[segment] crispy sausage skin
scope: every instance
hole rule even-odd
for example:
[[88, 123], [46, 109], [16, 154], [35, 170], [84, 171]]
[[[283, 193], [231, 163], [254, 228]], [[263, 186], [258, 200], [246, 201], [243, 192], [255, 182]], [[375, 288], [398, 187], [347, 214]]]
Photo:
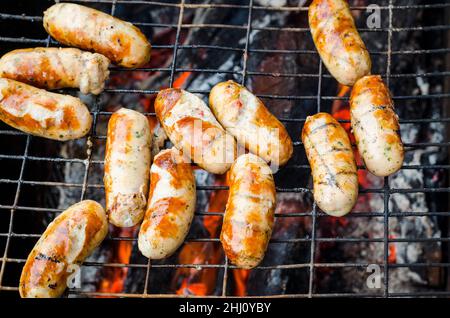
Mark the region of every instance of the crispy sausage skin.
[[276, 202], [276, 194], [274, 180], [270, 169], [264, 160], [252, 154], [244, 154], [239, 157], [231, 167], [229, 180], [230, 186], [229, 195], [224, 216], [220, 239], [225, 252], [230, 261], [237, 266], [249, 269], [255, 267], [262, 261], [271, 236], [274, 220], [274, 214]]
[[112, 115], [109, 121], [108, 126], [105, 159], [105, 171], [104, 180], [106, 199], [106, 211], [110, 222], [119, 227], [130, 227], [139, 223], [143, 218], [147, 201], [147, 195], [149, 178], [151, 141], [151, 134], [149, 124], [147, 118], [139, 112], [124, 108], [121, 108]]
[[52, 93], [9, 79], [0, 78], [0, 120], [13, 127], [27, 133], [46, 138], [63, 141], [80, 138], [86, 135], [91, 128], [92, 118], [87, 107], [77, 98], [71, 96]]
[[340, 83], [344, 85], [351, 86], [360, 78], [371, 73], [371, 61], [370, 56], [357, 30], [347, 2], [344, 0], [314, 0], [309, 8], [309, 23], [312, 36], [317, 49], [324, 63], [331, 74]]
[[48, 89], [56, 89], [69, 87], [74, 88], [79, 88], [83, 94], [98, 94], [102, 92], [104, 87], [105, 82], [109, 74], [108, 68], [109, 64], [109, 59], [102, 55], [97, 53], [84, 52], [78, 49], [72, 48], [30, 48], [28, 49], [20, 49], [12, 51], [4, 55], [0, 60], [0, 77], [12, 79], [35, 86]]
[[349, 138], [343, 127], [330, 115], [326, 113], [320, 113], [308, 117], [303, 128], [302, 135], [302, 139], [312, 171], [314, 187], [314, 198], [318, 206], [326, 213], [333, 216], [342, 216], [350, 212], [356, 202], [358, 194], [358, 187], [357, 168], [353, 152]]
[[75, 269], [74, 265], [81, 265], [84, 261], [103, 240], [108, 233], [108, 225], [105, 212], [101, 205], [94, 201], [86, 200], [73, 205], [56, 217], [49, 225], [29, 255], [25, 264], [20, 278], [19, 291], [22, 298], [52, 298], [61, 296], [67, 286], [67, 280]]
[[176, 148], [171, 148], [160, 152], [154, 159], [151, 169], [150, 177], [151, 181], [147, 211], [140, 229], [138, 240], [138, 246], [143, 255], [151, 259], [160, 259], [168, 257], [174, 253], [183, 242], [189, 230], [194, 214], [196, 199], [195, 179], [191, 165]]
[[82, 49], [95, 51], [104, 55], [110, 59], [113, 63], [126, 67], [132, 68], [141, 66], [147, 63], [150, 59], [151, 45], [143, 33], [136, 27], [130, 23], [120, 20], [100, 11], [80, 5], [71, 3], [59, 3], [52, 6], [45, 11], [43, 21], [44, 27], [49, 34], [58, 41], [66, 45], [78, 47]]
[[209, 172], [219, 174], [225, 173], [229, 168], [234, 160], [236, 151], [236, 144], [234, 138], [225, 132], [208, 107], [200, 98], [195, 95], [183, 90], [170, 88], [160, 91], [155, 102], [155, 108], [156, 114], [164, 129], [167, 135], [174, 145], [198, 165]]
[[352, 90], [350, 102], [351, 120], [352, 129], [355, 136], [357, 146], [367, 168], [370, 172], [377, 176], [388, 176], [394, 173], [400, 169], [403, 163], [404, 157], [404, 150], [399, 131], [400, 129], [397, 116], [394, 109], [394, 105], [389, 90], [383, 82], [380, 76], [373, 75], [364, 77], [357, 81]]
[[226, 130], [236, 138], [237, 142], [243, 145], [253, 153], [259, 156], [268, 162], [274, 163], [278, 165], [284, 165], [289, 159], [293, 152], [293, 147], [291, 139], [282, 123], [273, 115], [269, 112], [261, 100], [254, 95], [244, 87], [230, 80], [217, 84], [212, 88], [209, 99], [210, 106], [215, 116]]

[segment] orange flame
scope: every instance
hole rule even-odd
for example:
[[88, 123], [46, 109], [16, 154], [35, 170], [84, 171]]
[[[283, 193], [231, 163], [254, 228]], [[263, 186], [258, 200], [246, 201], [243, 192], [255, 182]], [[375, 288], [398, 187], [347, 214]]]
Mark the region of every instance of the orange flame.
[[[393, 264], [395, 264], [397, 260], [397, 251], [395, 243], [391, 243], [389, 244], [388, 259], [388, 263]], [[389, 239], [393, 239], [396, 237], [393, 235], [389, 235]]]
[[181, 75], [174, 81], [173, 86], [175, 88], [183, 88], [191, 74], [192, 73], [188, 71], [186, 72], [181, 73]]
[[[178, 268], [174, 277], [174, 286], [178, 285], [180, 278], [182, 283], [176, 292], [179, 295], [192, 295], [203, 296], [212, 294], [216, 285], [217, 275], [217, 268], [207, 268], [200, 270], [193, 268]], [[220, 249], [216, 248], [212, 242], [193, 242], [185, 245], [179, 255], [179, 264], [215, 264], [221, 259], [221, 253]]]
[[[118, 293], [123, 292], [128, 271], [128, 267], [107, 267], [98, 287], [98, 292], [105, 293]], [[112, 259], [109, 261], [112, 263], [129, 264], [133, 246], [133, 241], [129, 240], [119, 240], [117, 244], [116, 248], [112, 249], [113, 251]], [[113, 228], [117, 236], [127, 238], [131, 238], [135, 237], [139, 227], [135, 226], [136, 227], [124, 228]]]
[[[179, 268], [176, 273], [174, 279], [175, 284], [179, 283], [180, 278], [183, 277], [180, 286], [177, 290], [177, 294], [182, 295], [192, 295], [203, 296], [212, 294], [216, 285], [217, 277], [217, 268], [207, 268], [200, 270], [193, 268]], [[181, 251], [179, 257], [180, 264], [218, 264], [222, 256], [222, 251], [217, 244], [210, 242], [194, 242], [185, 245]], [[209, 200], [208, 212], [219, 212], [224, 210], [228, 196], [228, 190], [218, 190], [211, 193]], [[219, 232], [221, 216], [208, 215], [203, 217], [203, 224], [212, 238], [217, 237]], [[227, 175], [216, 176], [214, 185], [227, 185]]]
[[250, 273], [250, 270], [242, 269], [232, 269], [235, 285], [234, 295], [237, 296], [247, 296], [247, 284]]

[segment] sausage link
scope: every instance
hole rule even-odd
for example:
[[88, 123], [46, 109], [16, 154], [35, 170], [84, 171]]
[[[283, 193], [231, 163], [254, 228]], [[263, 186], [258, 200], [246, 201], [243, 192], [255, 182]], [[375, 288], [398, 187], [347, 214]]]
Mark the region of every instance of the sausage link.
[[189, 230], [194, 214], [196, 199], [196, 195], [195, 180], [191, 165], [176, 148], [161, 151], [155, 158], [152, 165], [150, 178], [151, 182], [147, 209], [144, 220], [140, 229], [138, 241], [138, 246], [143, 255], [151, 259], [160, 259], [168, 257], [174, 253], [183, 242]]
[[380, 76], [366, 76], [357, 81], [352, 91], [350, 100], [351, 122], [352, 129], [355, 136], [357, 147], [368, 170], [376, 176], [388, 176], [394, 173], [400, 169], [403, 163], [404, 157], [404, 150], [399, 131], [400, 129], [397, 116], [394, 109], [394, 104], [390, 94], [389, 90], [383, 82]]
[[276, 198], [275, 186], [271, 170], [264, 160], [252, 154], [240, 155], [230, 170], [230, 186], [229, 195], [223, 221], [222, 229], [220, 239], [225, 252], [228, 258], [231, 262], [239, 267], [249, 269], [255, 267], [262, 261], [270, 239], [273, 227]]
[[108, 225], [105, 212], [101, 205], [94, 201], [86, 200], [69, 207], [51, 222], [29, 255], [25, 264], [20, 279], [19, 290], [21, 298], [53, 298], [61, 296], [66, 288], [68, 278], [83, 262], [104, 239], [108, 231]]
[[278, 165], [284, 165], [292, 155], [293, 151], [292, 141], [283, 125], [275, 116], [270, 113], [260, 99], [255, 96], [244, 87], [230, 80], [230, 81], [220, 83], [214, 86], [211, 91], [209, 100], [211, 109], [218, 120], [227, 131], [236, 138], [237, 142], [243, 145], [253, 153], [259, 156], [268, 162]]
[[329, 71], [340, 84], [351, 86], [360, 78], [371, 73], [371, 61], [370, 56], [357, 30], [347, 2], [344, 0], [314, 0], [309, 8], [309, 24], [313, 40], [321, 58]]
[[318, 206], [326, 213], [333, 216], [342, 216], [350, 212], [356, 202], [358, 194], [358, 187], [357, 168], [353, 152], [349, 138], [343, 127], [330, 115], [326, 113], [320, 113], [308, 117], [303, 128], [302, 135], [302, 139], [311, 168], [312, 172], [314, 187], [314, 198]]
[[150, 160], [151, 135], [148, 121], [146, 117], [138, 112], [129, 109], [121, 108], [112, 115], [108, 124], [107, 138], [105, 158], [105, 172], [104, 179], [106, 199], [106, 211], [110, 222], [119, 227], [130, 227], [136, 225], [142, 220], [147, 202], [147, 195], [149, 178]]
[[235, 157], [236, 149], [236, 144], [234, 138], [225, 132], [208, 107], [200, 98], [195, 95], [183, 90], [170, 88], [160, 91], [155, 102], [155, 112], [167, 135], [174, 145], [193, 161], [201, 167], [209, 172], [219, 174], [225, 173], [230, 167]]
[[103, 91], [105, 82], [109, 74], [108, 68], [109, 64], [109, 59], [102, 55], [97, 53], [84, 52], [78, 49], [72, 48], [30, 48], [28, 49], [20, 49], [12, 51], [4, 55], [0, 60], [0, 76], [4, 78], [8, 78], [42, 88], [51, 89], [68, 88], [66, 87], [79, 88], [83, 94], [98, 94]]
[[87, 107], [82, 103], [80, 99], [67, 95], [52, 93], [9, 79], [0, 78], [0, 120], [13, 127], [27, 133], [46, 138], [63, 141], [80, 138], [86, 135], [91, 128], [92, 118]]
[[71, 3], [59, 3], [52, 6], [45, 11], [43, 21], [44, 27], [49, 34], [58, 41], [63, 44], [97, 52], [102, 54], [109, 58], [113, 63], [126, 67], [132, 68], [142, 66], [150, 60], [151, 46], [144, 34], [136, 27], [130, 23], [126, 22], [94, 9], [80, 5]]

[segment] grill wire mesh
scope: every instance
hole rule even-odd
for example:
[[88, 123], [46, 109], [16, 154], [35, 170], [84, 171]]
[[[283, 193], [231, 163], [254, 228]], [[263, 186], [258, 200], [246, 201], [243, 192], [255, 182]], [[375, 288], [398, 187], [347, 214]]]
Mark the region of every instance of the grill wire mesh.
[[[325, 215], [314, 206], [311, 212], [292, 213], [288, 215], [276, 215], [280, 217], [303, 217], [312, 219], [312, 229], [309, 237], [271, 240], [271, 244], [286, 242], [310, 244], [310, 261], [302, 264], [284, 264], [262, 267], [256, 270], [267, 270], [285, 268], [298, 269], [303, 268], [307, 270], [309, 275], [308, 292], [300, 294], [274, 295], [278, 297], [333, 297], [340, 296], [355, 297], [450, 296], [450, 291], [444, 289], [431, 292], [399, 293], [390, 292], [389, 285], [390, 269], [402, 267], [442, 267], [447, 273], [450, 263], [444, 261], [438, 263], [390, 264], [388, 260], [390, 244], [405, 242], [441, 242], [444, 247], [448, 246], [449, 237], [443, 232], [442, 237], [422, 238], [389, 238], [389, 218], [404, 216], [422, 217], [420, 216], [438, 217], [447, 219], [450, 215], [450, 211], [430, 212], [389, 212], [389, 199], [391, 195], [399, 193], [450, 193], [450, 187], [401, 189], [391, 188], [387, 177], [383, 187], [378, 189], [365, 189], [360, 193], [377, 193], [384, 196], [384, 211], [355, 213], [348, 215], [347, 218], [370, 217], [384, 218], [384, 236], [377, 238], [330, 238], [317, 236], [317, 219]], [[284, 7], [280, 8], [264, 7], [251, 0], [243, 4], [188, 3], [184, 0], [174, 2], [102, 0], [103, 1], [80, 0], [71, 2], [81, 3], [89, 6], [94, 3], [101, 3], [109, 7], [110, 13], [114, 16], [117, 4], [164, 6], [177, 8], [178, 15], [176, 24], [164, 24], [136, 22], [137, 26], [170, 28], [176, 30], [174, 45], [153, 45], [153, 51], [173, 49], [173, 59], [169, 68], [142, 68], [144, 72], [169, 72], [171, 88], [178, 73], [186, 71], [197, 73], [220, 73], [220, 70], [200, 68], [181, 68], [177, 66], [177, 53], [181, 50], [213, 49], [238, 51], [242, 53], [241, 84], [245, 85], [249, 76], [308, 77], [317, 81], [317, 96], [301, 96], [297, 95], [285, 96], [267, 94], [258, 96], [264, 99], [281, 99], [296, 100], [315, 99], [317, 103], [316, 112], [322, 111], [321, 103], [346, 98], [322, 95], [322, 79], [330, 77], [320, 61], [318, 74], [283, 74], [249, 71], [247, 67], [248, 56], [254, 53], [305, 54], [317, 54], [314, 50], [304, 51], [277, 50], [266, 48], [252, 48], [250, 39], [251, 31], [256, 29], [276, 32], [281, 31], [292, 32], [293, 36], [300, 32], [309, 32], [308, 28], [265, 27], [253, 26], [252, 14], [258, 10], [264, 10], [268, 13], [280, 11], [306, 12], [308, 7]], [[15, 188], [11, 204], [0, 204], [2, 215], [7, 215], [7, 224], [1, 227], [0, 236], [4, 241], [0, 247], [1, 264], [0, 273], [0, 292], [18, 292], [18, 286], [4, 284], [11, 263], [23, 267], [25, 259], [12, 257], [13, 240], [24, 239], [38, 239], [41, 234], [19, 233], [14, 232], [14, 222], [18, 212], [27, 212], [28, 222], [33, 222], [33, 217], [38, 213], [63, 211], [42, 206], [38, 207], [20, 205], [21, 190], [24, 186], [63, 187], [80, 187], [80, 200], [88, 198], [88, 191], [102, 189], [104, 185], [90, 183], [90, 168], [94, 165], [102, 165], [103, 161], [92, 157], [93, 140], [105, 139], [105, 135], [97, 135], [96, 128], [99, 116], [110, 116], [111, 112], [100, 108], [98, 96], [91, 107], [93, 118], [93, 127], [86, 141], [86, 158], [69, 158], [43, 157], [30, 154], [30, 143], [36, 138], [6, 127], [0, 134], [13, 137], [18, 136], [24, 151], [18, 154], [0, 154], [0, 160], [13, 160], [21, 163], [17, 178], [6, 178], [2, 168], [0, 179], [0, 183]], [[337, 242], [349, 243], [366, 241], [382, 243], [384, 247], [384, 259], [380, 265], [383, 273], [383, 292], [374, 294], [346, 293], [335, 293], [321, 294], [315, 292], [315, 269], [320, 268], [342, 268], [346, 267], [365, 268], [369, 264], [356, 262], [330, 263], [318, 263], [315, 259], [316, 248], [321, 242]], [[387, 51], [371, 52], [372, 55], [381, 55], [386, 57], [386, 69], [383, 75], [388, 85], [393, 78], [417, 78], [418, 74], [391, 74], [392, 56], [444, 54], [448, 59], [450, 48], [446, 47], [420, 50], [400, 50], [395, 52], [392, 48], [393, 34], [407, 31], [427, 32], [432, 35], [449, 33], [450, 24], [425, 26], [401, 27], [394, 27], [395, 15], [404, 13], [407, 9], [426, 10], [449, 10], [450, 3], [446, 2], [434, 4], [413, 4], [405, 6], [396, 6], [394, 0], [389, 0], [388, 4], [379, 8], [389, 16], [389, 25], [376, 30], [387, 34]], [[221, 296], [227, 296], [227, 289], [229, 270], [235, 268], [225, 259], [223, 264], [154, 264], [150, 261], [146, 264], [131, 264], [85, 262], [83, 266], [142, 268], [146, 270], [145, 286], [142, 293], [99, 294], [95, 292], [69, 291], [68, 295], [77, 294], [88, 296], [157, 297], [173, 297], [178, 295], [155, 294], [148, 292], [149, 276], [154, 268], [217, 268], [223, 270]], [[191, 28], [226, 28], [244, 30], [246, 41], [244, 47], [225, 47], [210, 45], [182, 44], [180, 38], [182, 30]], [[31, 162], [51, 164], [55, 163], [69, 163], [78, 164], [84, 177], [81, 184], [61, 182], [28, 180], [25, 176], [25, 168]], [[182, 19], [185, 11], [205, 8], [231, 8], [248, 11], [248, 21], [246, 25], [185, 24]], [[0, 32], [0, 42], [16, 47], [49, 46], [57, 46], [57, 42], [50, 38], [4, 37]], [[41, 27], [42, 16], [30, 16], [24, 7], [23, 14], [0, 13], [0, 21], [13, 27], [17, 23], [29, 23], [30, 27]], [[423, 94], [419, 96], [394, 96], [396, 102], [413, 98], [428, 100], [438, 100], [447, 106], [450, 93], [445, 91], [439, 94]], [[450, 118], [399, 119], [401, 124], [409, 124], [420, 125], [424, 123], [439, 122], [446, 126]], [[108, 94], [156, 94], [157, 90], [106, 88]], [[415, 143], [405, 143], [406, 148], [437, 147], [447, 148], [450, 144], [448, 139], [441, 142]], [[445, 164], [405, 166], [401, 169], [439, 169], [448, 170], [450, 165]], [[422, 73], [421, 77], [440, 77], [445, 81], [450, 75], [450, 71]], [[282, 122], [298, 124], [298, 136], [305, 118], [280, 118]], [[277, 192], [311, 192], [310, 188], [277, 188]], [[200, 185], [197, 191], [206, 191], [228, 189], [224, 186]], [[194, 238], [189, 238], [189, 242], [218, 242], [218, 238]], [[135, 239], [109, 236], [106, 240], [113, 241], [135, 240]], [[214, 215], [222, 214], [198, 211], [195, 216]], [[295, 148], [302, 147], [302, 143], [293, 135]], [[128, 70], [115, 68], [113, 74], [129, 72]], [[191, 90], [191, 92], [207, 95], [209, 91]], [[369, 29], [360, 29], [360, 32], [375, 32]], [[308, 169], [308, 165], [299, 165], [298, 168]], [[365, 11], [365, 6], [352, 8]], [[145, 113], [153, 117], [155, 113]]]

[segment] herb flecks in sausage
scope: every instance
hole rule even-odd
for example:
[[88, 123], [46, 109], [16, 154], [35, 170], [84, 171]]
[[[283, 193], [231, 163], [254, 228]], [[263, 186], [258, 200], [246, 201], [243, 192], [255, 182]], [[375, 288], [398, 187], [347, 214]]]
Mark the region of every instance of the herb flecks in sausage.
[[395, 112], [394, 105], [389, 90], [382, 80], [380, 76], [373, 75], [363, 77], [354, 84], [350, 100], [351, 123], [357, 146], [367, 169], [372, 173], [378, 176], [387, 176], [392, 174], [399, 170], [403, 164], [404, 154], [404, 150], [399, 131], [400, 127], [398, 121], [398, 117]]
[[102, 54], [109, 58], [112, 62], [125, 67], [133, 68], [142, 66], [150, 60], [151, 46], [144, 34], [136, 27], [130, 23], [126, 22], [94, 9], [80, 5], [71, 3], [58, 3], [47, 9], [44, 13], [43, 25], [47, 32], [58, 41], [66, 45], [78, 47], [87, 50], [91, 50]]
[[147, 257], [153, 259], [158, 259], [167, 257], [174, 253], [182, 243], [188, 232], [194, 213], [196, 196], [195, 187], [195, 180], [191, 165], [176, 148], [164, 150], [155, 156], [151, 169], [151, 184], [149, 194], [148, 205], [143, 222], [140, 229], [138, 240], [138, 246], [141, 252]]
[[105, 174], [104, 178], [106, 201], [106, 209], [110, 222], [117, 226], [124, 227], [132, 226], [138, 224], [142, 219], [144, 215], [147, 202], [147, 198], [150, 162], [151, 135], [150, 128], [147, 118], [138, 112], [128, 109], [122, 108], [114, 113], [111, 117], [108, 124], [107, 140], [105, 158]]

